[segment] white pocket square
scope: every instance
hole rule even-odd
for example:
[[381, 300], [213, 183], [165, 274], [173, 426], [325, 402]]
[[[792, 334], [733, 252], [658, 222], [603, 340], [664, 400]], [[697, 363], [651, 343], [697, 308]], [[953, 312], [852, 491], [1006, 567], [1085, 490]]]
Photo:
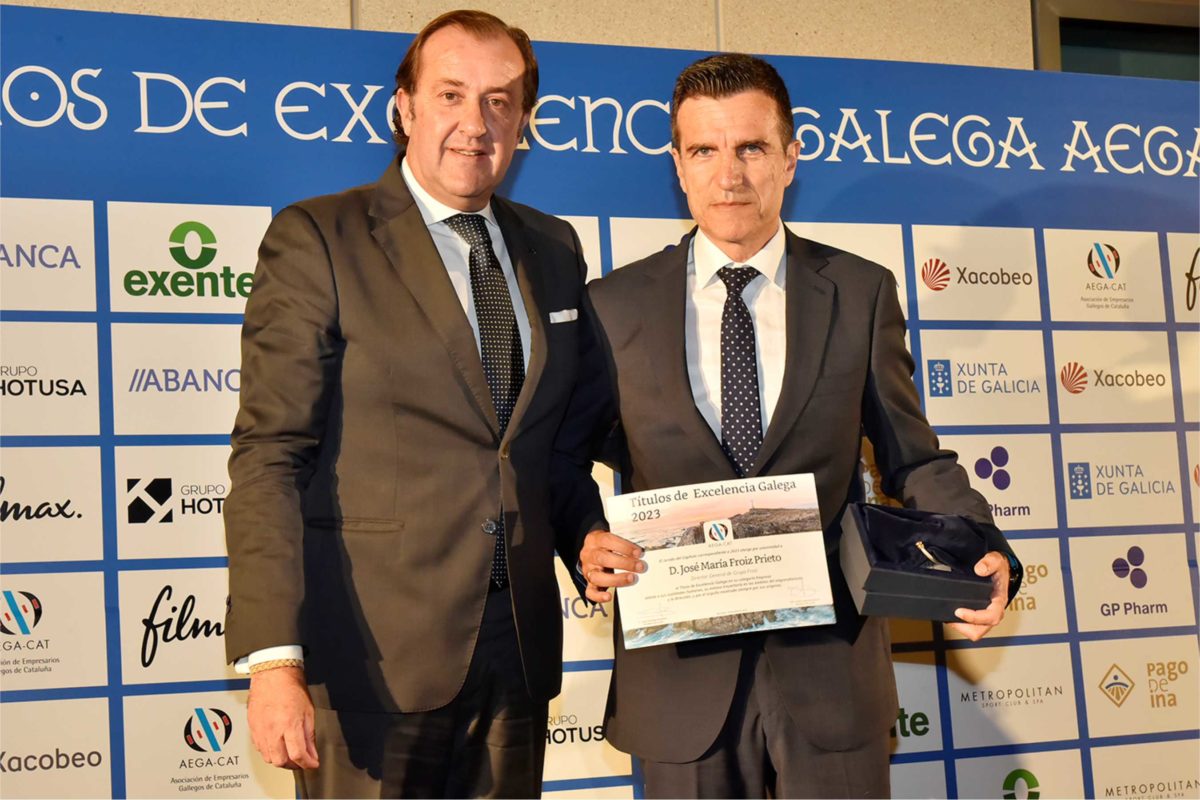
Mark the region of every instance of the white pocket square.
[[578, 310], [574, 308], [551, 312], [549, 313], [549, 322], [552, 324], [575, 321], [578, 317]]

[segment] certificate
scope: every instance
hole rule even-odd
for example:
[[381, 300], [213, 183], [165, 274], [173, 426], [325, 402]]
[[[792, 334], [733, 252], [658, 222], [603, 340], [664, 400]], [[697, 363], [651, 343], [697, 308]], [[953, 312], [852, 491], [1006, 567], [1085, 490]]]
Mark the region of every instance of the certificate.
[[643, 547], [647, 569], [633, 585], [618, 589], [625, 649], [767, 630], [831, 624], [835, 621], [825, 545], [812, 473], [716, 482], [619, 495], [604, 500], [611, 531]]

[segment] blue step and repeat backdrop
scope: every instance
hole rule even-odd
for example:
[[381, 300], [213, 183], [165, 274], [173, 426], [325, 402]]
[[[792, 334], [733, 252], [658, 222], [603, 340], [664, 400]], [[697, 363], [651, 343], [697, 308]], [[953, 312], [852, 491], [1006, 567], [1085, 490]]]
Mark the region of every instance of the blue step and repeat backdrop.
[[[976, 645], [927, 623], [895, 622], [894, 657], [902, 708], [893, 730], [894, 791], [900, 797], [1194, 797], [1198, 795], [1197, 495], [1200, 490], [1199, 105], [1195, 84], [867, 61], [773, 57], [791, 89], [803, 155], [783, 216], [797, 232], [863, 254], [896, 272], [925, 408], [946, 445], [955, 449], [1028, 567], [1025, 586], [1001, 628]], [[225, 458], [240, 383], [238, 329], [261, 235], [272, 214], [292, 200], [375, 180], [394, 153], [389, 131], [391, 78], [411, 36], [3, 7], [0, 31], [0, 473], [0, 795], [16, 796], [293, 796], [289, 774], [263, 767], [246, 736], [245, 683], [223, 664]], [[695, 52], [539, 43], [543, 93], [504, 192], [574, 223], [597, 276], [676, 240], [689, 225], [668, 154], [668, 105], [673, 79]], [[551, 796], [634, 796], [641, 792], [631, 760], [605, 744], [601, 721], [611, 655], [609, 611], [585, 606], [564, 584], [565, 693], [551, 705], [546, 787]], [[867, 453], [863, 476], [871, 493], [878, 487]]]

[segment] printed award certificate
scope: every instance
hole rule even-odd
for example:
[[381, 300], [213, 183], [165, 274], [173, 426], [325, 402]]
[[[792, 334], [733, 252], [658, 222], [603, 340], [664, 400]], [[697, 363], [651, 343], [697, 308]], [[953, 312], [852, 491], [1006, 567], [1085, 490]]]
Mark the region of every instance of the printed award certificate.
[[647, 569], [633, 585], [618, 590], [625, 647], [629, 649], [741, 633], [834, 623], [835, 615], [813, 474], [809, 473], [698, 484], [608, 497], [604, 502], [611, 531], [643, 547]]

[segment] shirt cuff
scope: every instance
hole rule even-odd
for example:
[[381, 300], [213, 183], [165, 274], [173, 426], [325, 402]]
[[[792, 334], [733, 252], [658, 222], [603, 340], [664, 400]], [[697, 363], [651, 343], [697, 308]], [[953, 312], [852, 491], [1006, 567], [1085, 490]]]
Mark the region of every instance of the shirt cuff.
[[250, 673], [250, 666], [267, 661], [282, 659], [296, 659], [303, 660], [303, 647], [299, 645], [285, 645], [266, 648], [252, 652], [247, 656], [240, 658], [235, 662], [234, 667], [237, 674], [245, 675]]

